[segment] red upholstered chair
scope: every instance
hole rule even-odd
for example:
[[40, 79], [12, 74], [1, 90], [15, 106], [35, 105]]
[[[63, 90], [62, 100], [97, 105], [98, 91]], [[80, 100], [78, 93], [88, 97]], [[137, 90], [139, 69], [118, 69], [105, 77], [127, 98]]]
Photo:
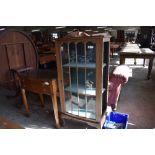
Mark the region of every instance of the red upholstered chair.
[[117, 66], [114, 70], [112, 74], [109, 79], [109, 91], [108, 102], [108, 106], [112, 106], [111, 107], [113, 111], [116, 110], [117, 106], [117, 103], [119, 98], [122, 85], [128, 82], [129, 75], [130, 71], [129, 72], [129, 67], [125, 65], [119, 65], [121, 66]]

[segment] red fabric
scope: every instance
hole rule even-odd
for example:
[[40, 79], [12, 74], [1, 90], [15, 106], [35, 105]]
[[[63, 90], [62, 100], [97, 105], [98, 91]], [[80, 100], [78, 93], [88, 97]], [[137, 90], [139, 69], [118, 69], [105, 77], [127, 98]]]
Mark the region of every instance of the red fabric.
[[111, 76], [109, 80], [109, 89], [108, 104], [110, 106], [113, 108], [115, 108], [117, 104], [118, 99], [120, 94], [121, 88], [122, 85], [128, 82], [129, 74], [129, 67], [125, 65], [121, 65], [117, 67], [116, 67]]

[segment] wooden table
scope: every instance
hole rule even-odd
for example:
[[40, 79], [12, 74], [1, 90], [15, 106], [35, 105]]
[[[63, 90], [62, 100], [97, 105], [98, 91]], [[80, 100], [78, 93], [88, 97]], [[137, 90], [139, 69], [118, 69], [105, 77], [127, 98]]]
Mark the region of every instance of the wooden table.
[[125, 64], [125, 58], [138, 58], [149, 59], [149, 63], [148, 70], [147, 79], [150, 79], [152, 69], [154, 57], [155, 57], [155, 52], [148, 48], [138, 48], [140, 47], [136, 44], [126, 44], [122, 50], [120, 52], [120, 64]]
[[57, 76], [57, 72], [55, 71], [52, 72], [51, 70], [31, 70], [29, 71], [18, 73], [19, 81], [22, 95], [23, 101], [26, 111], [27, 114], [30, 114], [29, 106], [27, 100], [26, 94], [25, 91], [28, 91], [36, 93], [40, 95], [41, 103], [42, 106], [44, 106], [44, 103], [43, 94], [50, 95], [52, 101], [55, 118], [56, 123], [56, 127], [58, 128], [60, 127], [59, 120], [58, 112], [57, 99], [58, 88], [57, 87], [57, 82], [56, 78]]

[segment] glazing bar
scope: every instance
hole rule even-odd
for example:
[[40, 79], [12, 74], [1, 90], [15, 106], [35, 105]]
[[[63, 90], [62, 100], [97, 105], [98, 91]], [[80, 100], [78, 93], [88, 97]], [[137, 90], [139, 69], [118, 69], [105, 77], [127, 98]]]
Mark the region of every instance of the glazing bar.
[[77, 94], [78, 108], [78, 117], [79, 115], [79, 93], [78, 88], [79, 90], [78, 83], [78, 63], [77, 59], [78, 61], [77, 56], [77, 42], [75, 45], [76, 59], [76, 64], [77, 78]]
[[[86, 86], [86, 79], [87, 81], [86, 74], [87, 76], [86, 72], [87, 74], [86, 65], [86, 43], [84, 43], [84, 47], [85, 57], [85, 94], [86, 94], [86, 89], [87, 89]], [[87, 95], [86, 95], [85, 96], [85, 100], [86, 108], [85, 117], [87, 117]]]
[[[72, 103], [72, 95], [71, 82], [71, 69], [69, 65], [69, 77], [70, 91], [71, 99], [70, 103], [71, 107], [71, 114], [73, 110]], [[69, 47], [69, 43], [67, 43], [67, 47], [68, 55], [68, 60], [69, 62], [68, 63], [70, 64], [70, 58]]]

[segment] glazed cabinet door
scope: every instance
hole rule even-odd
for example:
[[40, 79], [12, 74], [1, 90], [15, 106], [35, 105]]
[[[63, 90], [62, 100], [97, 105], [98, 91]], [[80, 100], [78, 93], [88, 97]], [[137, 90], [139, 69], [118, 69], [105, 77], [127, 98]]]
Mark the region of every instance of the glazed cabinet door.
[[90, 119], [96, 119], [96, 43], [90, 42], [70, 42], [69, 44], [65, 43], [61, 45], [61, 55], [63, 78], [64, 100], [64, 108], [67, 113], [78, 116]]

